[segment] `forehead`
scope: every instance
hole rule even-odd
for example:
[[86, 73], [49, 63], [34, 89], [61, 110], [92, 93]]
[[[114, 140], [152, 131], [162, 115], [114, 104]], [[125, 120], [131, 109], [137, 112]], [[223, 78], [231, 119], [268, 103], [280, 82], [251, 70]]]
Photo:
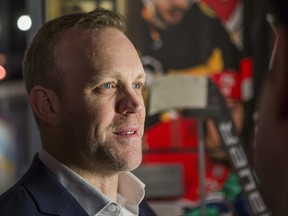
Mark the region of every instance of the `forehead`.
[[127, 74], [144, 73], [141, 61], [137, 52], [133, 45], [125, 35], [120, 31], [114, 28], [105, 28], [101, 30], [86, 30], [82, 31], [78, 30], [72, 30], [65, 35], [60, 43], [58, 48], [59, 56], [59, 61], [60, 67], [72, 74], [76, 69], [80, 73], [90, 75], [93, 71], [94, 75], [110, 75], [114, 72], [122, 72], [119, 74], [123, 75], [123, 70]]
[[132, 55], [136, 53], [138, 55], [134, 47], [124, 33], [117, 29], [110, 27], [106, 27], [102, 29], [83, 29], [79, 28], [75, 29], [71, 29], [64, 33], [56, 49], [56, 53], [61, 57], [63, 56], [67, 57], [71, 54], [81, 56], [87, 57], [88, 56], [92, 57], [98, 55], [96, 56], [105, 55], [113, 55], [114, 53], [110, 51], [120, 52], [129, 54], [129, 51]]

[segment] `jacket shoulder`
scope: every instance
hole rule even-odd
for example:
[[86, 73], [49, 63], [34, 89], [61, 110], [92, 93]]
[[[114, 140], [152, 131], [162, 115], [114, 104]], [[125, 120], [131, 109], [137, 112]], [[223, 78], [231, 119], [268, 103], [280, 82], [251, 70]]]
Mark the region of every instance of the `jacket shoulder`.
[[23, 185], [19, 184], [17, 184], [0, 196], [0, 215], [19, 215], [23, 216], [38, 215], [42, 215], [37, 211], [37, 207], [36, 204], [32, 198]]
[[139, 205], [139, 216], [156, 216], [155, 212], [152, 209], [144, 199]]

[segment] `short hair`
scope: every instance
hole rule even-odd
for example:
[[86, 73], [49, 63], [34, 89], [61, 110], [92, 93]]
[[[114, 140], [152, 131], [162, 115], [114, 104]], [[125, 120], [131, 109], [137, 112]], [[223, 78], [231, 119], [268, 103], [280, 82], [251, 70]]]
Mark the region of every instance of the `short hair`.
[[97, 8], [89, 13], [77, 13], [69, 14], [50, 20], [41, 27], [33, 39], [25, 53], [25, 55], [22, 63], [23, 69], [23, 76], [26, 88], [28, 92], [36, 85], [40, 85], [52, 90], [61, 97], [63, 90], [63, 78], [57, 69], [57, 45], [63, 37], [63, 34], [71, 29], [76, 29], [78, 28], [90, 30], [96, 29], [100, 30], [107, 27], [112, 27], [117, 29], [124, 33], [126, 30], [126, 25], [122, 18], [117, 14], [111, 11], [101, 8]]

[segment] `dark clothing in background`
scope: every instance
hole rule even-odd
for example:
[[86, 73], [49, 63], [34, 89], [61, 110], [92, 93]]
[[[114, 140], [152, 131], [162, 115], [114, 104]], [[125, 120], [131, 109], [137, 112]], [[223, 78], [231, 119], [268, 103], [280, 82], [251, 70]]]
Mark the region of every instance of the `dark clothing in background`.
[[[222, 51], [223, 57], [224, 69], [231, 68], [238, 69], [240, 57], [240, 53], [232, 42], [230, 37], [221, 22], [217, 17], [209, 16], [203, 12], [199, 5], [195, 3], [191, 7], [187, 12], [182, 21], [179, 25], [171, 27], [163, 31], [158, 30], [162, 41], [155, 43], [151, 37], [148, 25], [144, 24], [146, 28], [143, 32], [143, 43], [139, 44], [138, 48], [142, 56], [152, 56], [162, 63], [162, 64], [165, 73], [170, 69], [184, 69], [203, 64], [208, 60], [214, 48], [218, 48]], [[160, 47], [156, 44], [160, 42]]]

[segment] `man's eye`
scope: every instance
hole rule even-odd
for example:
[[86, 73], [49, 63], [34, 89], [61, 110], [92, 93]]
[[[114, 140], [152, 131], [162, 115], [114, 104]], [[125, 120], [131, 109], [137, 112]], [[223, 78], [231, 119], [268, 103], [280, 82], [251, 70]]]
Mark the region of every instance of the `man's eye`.
[[116, 87], [114, 86], [116, 85], [111, 82], [108, 82], [101, 85], [101, 87], [105, 89], [108, 89]]
[[141, 83], [135, 83], [132, 85], [134, 89], [141, 89], [143, 86], [143, 84]]

